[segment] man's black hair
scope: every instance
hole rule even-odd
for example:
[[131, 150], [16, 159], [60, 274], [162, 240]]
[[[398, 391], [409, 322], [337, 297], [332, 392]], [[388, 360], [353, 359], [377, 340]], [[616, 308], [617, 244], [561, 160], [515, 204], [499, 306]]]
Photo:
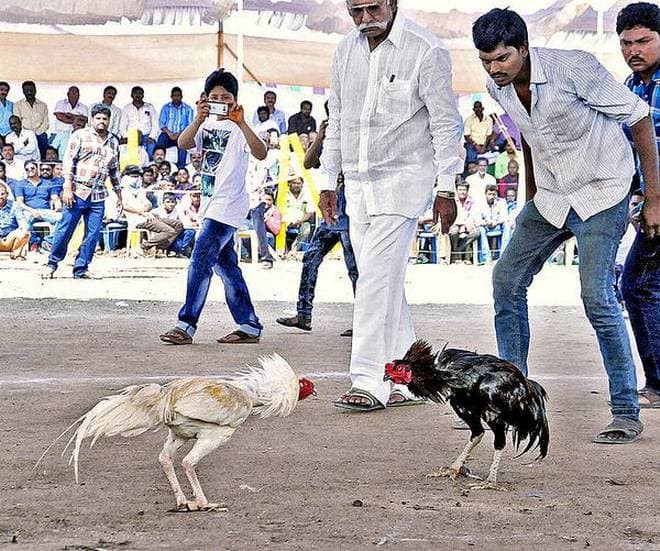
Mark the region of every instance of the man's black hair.
[[166, 160], [164, 160], [160, 163], [159, 168], [164, 165], [165, 165], [171, 168], [171, 166], [172, 166], [170, 162]]
[[275, 91], [271, 90], [267, 90], [264, 94], [264, 99], [268, 94], [275, 96], [275, 99], [277, 99], [277, 95]]
[[102, 104], [99, 103], [92, 106], [91, 110], [90, 115], [92, 118], [98, 114], [103, 114], [107, 116], [109, 119], [111, 116], [111, 111], [106, 105]]
[[489, 163], [488, 158], [486, 157], [478, 157], [477, 160], [477, 166], [480, 162], [485, 161], [488, 165]]
[[2, 147], [11, 147], [13, 151], [14, 150], [15, 150], [13, 143], [9, 142], [6, 142], [2, 144]]
[[171, 90], [170, 96], [176, 92], [182, 94], [182, 89], [178, 86], [174, 86]]
[[498, 190], [498, 186], [493, 184], [490, 184], [485, 187], [485, 193], [494, 191], [495, 192], [499, 191]]
[[112, 85], [109, 85], [104, 88], [103, 93], [104, 95], [107, 91], [111, 90], [115, 92], [116, 95], [118, 91], [116, 87]]
[[162, 151], [164, 152], [162, 153], [166, 153], [166, 149], [164, 147], [160, 146], [155, 146], [152, 153], [152, 157], [155, 152], [159, 150]]
[[263, 105], [264, 106], [259, 106], [257, 109], [257, 113], [262, 112], [266, 111], [265, 112], [270, 116], [270, 112], [267, 106]]
[[237, 79], [229, 72], [224, 70], [224, 68], [220, 68], [212, 73], [205, 80], [204, 91], [207, 97], [216, 86], [221, 86], [236, 98], [238, 97], [238, 93], [239, 85]]
[[176, 203], [177, 197], [176, 199], [176, 194], [169, 192], [167, 192], [163, 194], [163, 202], [166, 200], [170, 199], [175, 201]]
[[58, 152], [57, 148], [53, 147], [54, 146], [50, 145], [45, 148], [44, 152], [51, 151], [55, 151], [57, 154]]
[[144, 94], [144, 88], [140, 86], [133, 86], [131, 90], [131, 96], [134, 92], [138, 91], [142, 91]]
[[0, 86], [5, 86], [9, 89], [11, 89], [11, 88], [8, 82], [4, 81], [0, 81]]
[[620, 35], [623, 31], [632, 29], [638, 26], [647, 28], [652, 31], [660, 33], [660, 6], [647, 2], [637, 2], [626, 6], [617, 14], [616, 29], [617, 35]]
[[30, 86], [30, 85], [36, 88], [36, 85], [34, 81], [28, 80], [29, 81], [24, 81], [22, 84], [22, 88], [27, 87], [25, 86]]
[[2, 161], [0, 161], [0, 168], [1, 166], [3, 170], [4, 168], [6, 171], [6, 164]]
[[501, 9], [497, 8], [491, 10], [477, 19], [472, 26], [472, 35], [474, 44], [477, 49], [483, 52], [491, 52], [497, 48], [500, 44], [513, 47], [518, 48], [528, 43], [528, 34], [526, 24], [520, 15], [514, 11], [507, 9]]
[[307, 105], [311, 108], [309, 109], [313, 108], [313, 105], [311, 101], [307, 100], [303, 100], [300, 105], [300, 109], [302, 110], [302, 108], [306, 105]]

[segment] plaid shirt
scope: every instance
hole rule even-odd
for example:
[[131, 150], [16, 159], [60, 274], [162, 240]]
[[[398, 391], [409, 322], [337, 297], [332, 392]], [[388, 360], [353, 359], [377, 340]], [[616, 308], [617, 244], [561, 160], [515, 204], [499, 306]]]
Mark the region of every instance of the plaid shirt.
[[[626, 85], [630, 90], [649, 104], [652, 118], [655, 130], [656, 140], [659, 156], [660, 154], [660, 68], [658, 68], [648, 83], [643, 83], [638, 73], [632, 73], [626, 81]], [[632, 141], [632, 137], [629, 128], [625, 128], [628, 138]], [[638, 173], [642, 181], [642, 177], [638, 162]]]
[[120, 181], [118, 175], [118, 155], [119, 145], [115, 136], [109, 133], [105, 139], [101, 138], [93, 128], [85, 128], [76, 131], [71, 135], [63, 161], [63, 171], [66, 184], [71, 184], [75, 195], [84, 200], [91, 196], [91, 202], [97, 202], [104, 201], [108, 194], [105, 184], [105, 179], [109, 177], [113, 188], [116, 192], [120, 190]]

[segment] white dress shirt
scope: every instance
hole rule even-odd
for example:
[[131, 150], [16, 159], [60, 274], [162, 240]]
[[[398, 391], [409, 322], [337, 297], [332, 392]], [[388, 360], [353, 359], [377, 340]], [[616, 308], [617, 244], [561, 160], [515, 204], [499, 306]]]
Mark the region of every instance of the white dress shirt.
[[478, 204], [482, 204], [486, 202], [485, 196], [486, 186], [493, 185], [497, 186], [497, 180], [491, 175], [487, 173], [481, 176], [478, 172], [466, 177], [465, 181], [469, 186], [469, 192], [471, 197], [473, 197]]
[[121, 134], [121, 130], [122, 110], [117, 106], [114, 103], [109, 105], [101, 104], [109, 109], [111, 113], [110, 120], [108, 131], [111, 133], [119, 137]]
[[617, 204], [627, 195], [635, 169], [632, 151], [620, 124], [634, 125], [649, 114], [649, 105], [619, 82], [590, 54], [577, 50], [558, 50], [543, 48], [531, 48], [531, 115], [527, 112], [518, 97], [512, 84], [499, 89], [489, 77], [487, 84], [488, 91], [510, 116], [531, 148], [537, 192], [534, 198], [535, 205], [543, 217], [559, 229], [563, 226], [571, 208], [584, 220]]
[[34, 160], [39, 161], [41, 157], [39, 152], [37, 139], [35, 133], [30, 130], [23, 129], [18, 137], [15, 132], [12, 132], [5, 137], [5, 142], [14, 145], [14, 158], [18, 161], [23, 162], [29, 160]]
[[348, 216], [364, 215], [397, 214], [416, 219], [428, 208], [437, 176], [439, 190], [454, 191], [454, 174], [462, 172], [463, 163], [458, 154], [462, 131], [462, 121], [457, 109], [452, 87], [451, 59], [448, 52], [431, 33], [409, 20], [398, 10], [388, 38], [370, 53], [367, 38], [355, 30], [342, 40], [336, 49], [333, 62], [331, 93], [329, 101], [330, 116], [321, 161], [328, 180], [320, 184], [320, 189], [334, 189], [338, 174], [344, 172]]
[[158, 136], [159, 130], [158, 113], [152, 104], [145, 102], [138, 110], [131, 102], [122, 109], [120, 129], [121, 127], [121, 136], [125, 137], [128, 129], [139, 129], [144, 137], [150, 137], [156, 140]]
[[[53, 114], [62, 113], [85, 116], [89, 120], [89, 107], [79, 101], [73, 108], [67, 98], [57, 101]], [[72, 125], [60, 121], [55, 117], [53, 128], [54, 133], [59, 133], [73, 130], [72, 129]]]

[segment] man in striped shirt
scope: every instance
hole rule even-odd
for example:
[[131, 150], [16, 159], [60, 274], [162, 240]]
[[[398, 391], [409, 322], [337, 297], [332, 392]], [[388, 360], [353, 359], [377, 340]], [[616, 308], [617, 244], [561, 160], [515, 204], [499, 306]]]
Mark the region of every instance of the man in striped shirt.
[[494, 9], [478, 19], [473, 26], [473, 38], [483, 65], [490, 77], [487, 83], [488, 92], [512, 118], [522, 133], [529, 201], [521, 211], [512, 239], [493, 272], [496, 332], [500, 356], [514, 363], [526, 374], [530, 335], [526, 294], [532, 280], [555, 249], [571, 236], [576, 237], [580, 253], [580, 278], [585, 311], [596, 333], [609, 381], [612, 422], [594, 438], [594, 442], [604, 444], [623, 444], [634, 442], [644, 429], [639, 419], [636, 374], [628, 335], [620, 309], [614, 295], [614, 262], [619, 243], [627, 226], [628, 193], [635, 168], [631, 149], [620, 125], [629, 125], [640, 158], [643, 174], [651, 193], [644, 220], [646, 230], [652, 237], [659, 229], [658, 202], [660, 198], [655, 139], [648, 105], [611, 76], [592, 55], [579, 51], [565, 51], [543, 48], [529, 48], [526, 24], [519, 15], [510, 10]]
[[[638, 232], [625, 263], [621, 287], [646, 378], [644, 387], [639, 391], [639, 408], [660, 408], [660, 237], [654, 237]], [[640, 2], [626, 6], [618, 15], [616, 29], [619, 38], [623, 56], [633, 72], [625, 83], [631, 90], [649, 104], [655, 127], [656, 145], [660, 154], [660, 6], [647, 2]], [[648, 186], [644, 178], [639, 179], [645, 192]], [[646, 219], [648, 203], [642, 214]]]
[[118, 212], [122, 211], [122, 201], [120, 183], [118, 172], [118, 141], [108, 130], [111, 113], [108, 107], [98, 103], [91, 109], [91, 127], [78, 130], [71, 135], [63, 163], [64, 179], [62, 199], [64, 206], [62, 217], [55, 230], [47, 267], [42, 275], [43, 279], [52, 279], [59, 263], [65, 258], [68, 244], [81, 218], [85, 219], [85, 234], [74, 264], [73, 275], [74, 279], [90, 279], [88, 268], [94, 254], [102, 226], [107, 191], [105, 185], [106, 178], [110, 178], [113, 189], [118, 199]]

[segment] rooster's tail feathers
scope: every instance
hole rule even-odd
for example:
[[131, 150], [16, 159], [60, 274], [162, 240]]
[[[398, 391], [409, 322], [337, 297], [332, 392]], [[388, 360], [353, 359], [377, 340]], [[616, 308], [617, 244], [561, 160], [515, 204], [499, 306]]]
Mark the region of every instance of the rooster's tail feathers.
[[82, 441], [87, 438], [92, 438], [91, 448], [99, 438], [120, 435], [126, 437], [131, 437], [139, 435], [148, 430], [156, 428], [162, 423], [167, 396], [166, 390], [158, 384], [135, 385], [124, 388], [116, 395], [105, 397], [94, 407], [78, 419], [61, 434], [55, 440], [42, 455], [35, 468], [54, 444], [74, 427], [79, 425], [67, 443], [62, 452], [62, 456], [73, 443], [74, 446], [69, 463], [73, 462], [75, 478], [78, 484], [78, 458]]
[[275, 353], [259, 357], [260, 367], [247, 366], [245, 370], [229, 380], [231, 384], [240, 388], [248, 394], [253, 403], [253, 414], [263, 418], [277, 416], [284, 417], [290, 414], [296, 406], [298, 400], [299, 384], [297, 375], [287, 361]]
[[524, 450], [516, 456], [521, 456], [533, 448], [539, 448], [539, 454], [536, 459], [541, 459], [546, 457], [548, 449], [550, 437], [545, 404], [547, 400], [547, 395], [545, 390], [539, 383], [527, 378], [528, 390], [526, 402], [520, 404], [521, 409], [517, 426], [513, 432], [513, 440], [517, 451], [523, 440], [527, 439], [527, 444]]

